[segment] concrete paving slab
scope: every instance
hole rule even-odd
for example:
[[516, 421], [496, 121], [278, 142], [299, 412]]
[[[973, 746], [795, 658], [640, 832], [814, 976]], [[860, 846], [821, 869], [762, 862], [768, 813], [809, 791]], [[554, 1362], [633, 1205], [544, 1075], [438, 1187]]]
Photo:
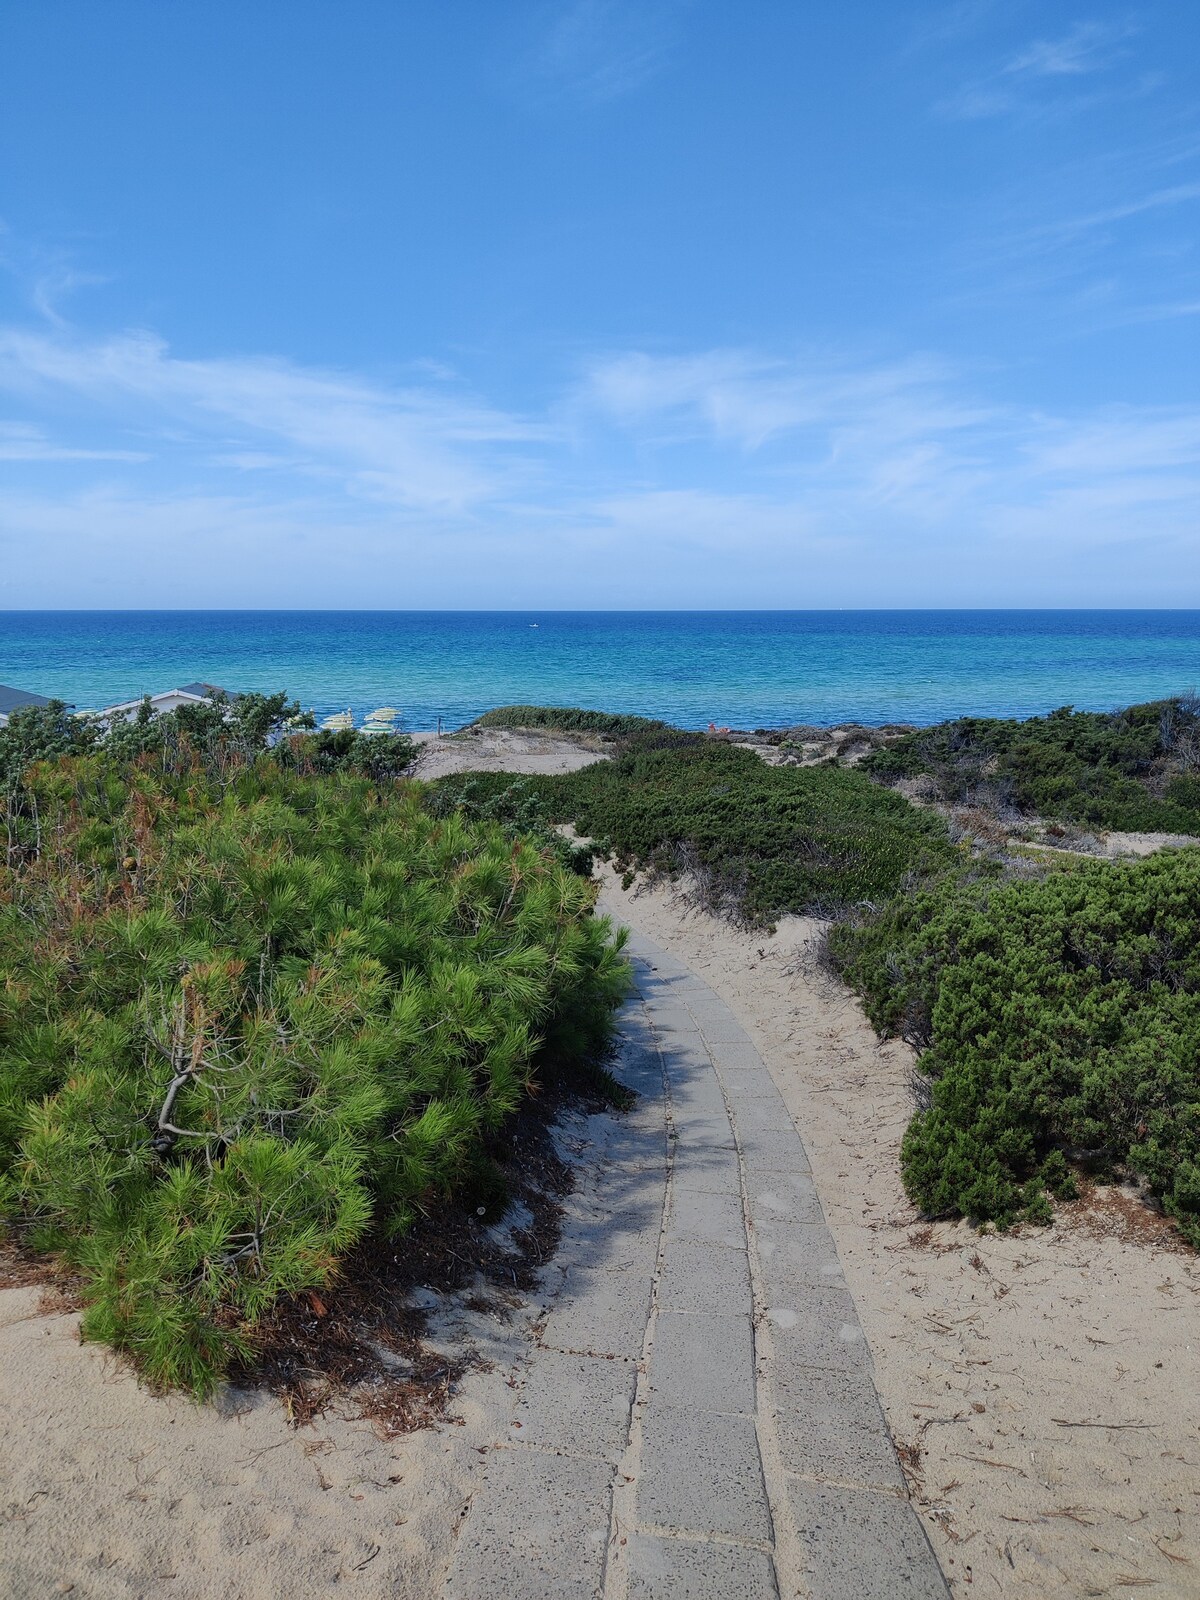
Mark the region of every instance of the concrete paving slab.
[[710, 1040], [709, 1045], [713, 1059], [719, 1071], [757, 1070], [765, 1066], [758, 1049], [746, 1038], [732, 1040]]
[[772, 1526], [754, 1422], [750, 1417], [727, 1416], [715, 1427], [712, 1414], [650, 1401], [643, 1418], [641, 1466], [637, 1487], [637, 1516], [641, 1527], [703, 1534], [716, 1533], [748, 1540], [770, 1542]]
[[664, 1245], [658, 1292], [659, 1307], [664, 1310], [709, 1312], [720, 1314], [746, 1313], [751, 1304], [750, 1280], [745, 1247], [735, 1249], [668, 1236]]
[[619, 1355], [637, 1359], [641, 1356], [650, 1308], [651, 1278], [637, 1273], [588, 1268], [570, 1268], [566, 1275], [563, 1291], [546, 1318], [540, 1343], [548, 1348], [583, 1354]]
[[750, 1067], [728, 1067], [717, 1061], [721, 1083], [735, 1111], [746, 1101], [755, 1100], [769, 1101], [779, 1109], [781, 1116], [787, 1115], [778, 1089], [764, 1064]]
[[700, 1031], [699, 1025], [688, 1008], [672, 999], [655, 1002], [652, 1008], [653, 1029], [656, 1037], [669, 1034], [674, 1035], [698, 1035]]
[[732, 1138], [732, 1129], [724, 1097], [711, 1072], [708, 1083], [700, 1080], [682, 1084], [672, 1083], [669, 1106], [671, 1120], [678, 1135], [686, 1124], [691, 1124], [696, 1130], [694, 1138], [700, 1142], [705, 1142], [701, 1132], [702, 1119], [708, 1119], [721, 1133], [720, 1143], [724, 1143], [726, 1137]]
[[803, 1153], [802, 1141], [793, 1121], [780, 1096], [775, 1099], [764, 1096], [749, 1098], [743, 1103], [734, 1105], [739, 1135], [744, 1138], [769, 1133], [791, 1134]]
[[598, 1268], [631, 1273], [640, 1280], [650, 1281], [656, 1266], [662, 1211], [661, 1193], [655, 1197], [657, 1204], [627, 1206], [615, 1211], [594, 1212], [590, 1217], [570, 1218], [563, 1226], [559, 1250], [563, 1264], [569, 1268]]
[[461, 1529], [445, 1593], [447, 1600], [599, 1600], [602, 1593], [611, 1511], [612, 1468], [606, 1463], [565, 1457], [523, 1448], [497, 1449], [490, 1452], [481, 1483], [475, 1491]]
[[777, 1224], [825, 1222], [815, 1184], [807, 1172], [784, 1174], [760, 1174], [747, 1176], [747, 1194], [749, 1211], [760, 1231], [768, 1232]]
[[724, 1016], [708, 1016], [698, 1019], [705, 1042], [712, 1048], [721, 1045], [746, 1044], [750, 1043], [749, 1036], [741, 1024], [731, 1014], [727, 1012]]
[[623, 1116], [663, 1116], [666, 1100], [666, 1086], [660, 1062], [656, 1063], [652, 1071], [631, 1072], [619, 1066], [614, 1071], [614, 1076], [622, 1086], [631, 1091], [636, 1098], [631, 1111], [620, 1114]]
[[679, 1071], [677, 1067], [668, 1071], [669, 1095], [672, 1112], [683, 1110], [700, 1111], [706, 1110], [728, 1118], [724, 1091], [709, 1063], [705, 1060], [702, 1070]]
[[774, 1173], [807, 1173], [810, 1169], [802, 1143], [794, 1128], [789, 1125], [772, 1130], [768, 1129], [745, 1133], [739, 1132], [739, 1142], [747, 1174], [752, 1177]]
[[668, 1084], [677, 1085], [690, 1079], [711, 1077], [713, 1073], [712, 1061], [700, 1033], [688, 1034], [676, 1032], [662, 1034], [659, 1043], [660, 1054]]
[[643, 954], [639, 952], [635, 957], [639, 962], [646, 982], [692, 989], [703, 994], [712, 992], [704, 980], [674, 958], [657, 953]]
[[652, 1398], [667, 1404], [721, 1413], [753, 1414], [756, 1405], [753, 1331], [749, 1315], [723, 1316], [700, 1313], [661, 1312], [657, 1320], [647, 1378]]
[[762, 1551], [736, 1545], [643, 1535], [631, 1537], [627, 1553], [629, 1568], [628, 1600], [777, 1600], [778, 1589], [771, 1557]]
[[851, 1297], [843, 1290], [811, 1288], [788, 1304], [769, 1304], [767, 1314], [771, 1324], [775, 1369], [785, 1382], [796, 1368], [821, 1367], [844, 1371], [870, 1366], [870, 1355]]
[[949, 1600], [949, 1591], [915, 1511], [907, 1501], [866, 1490], [846, 1489], [791, 1480], [788, 1487], [789, 1504], [806, 1554], [812, 1600]]
[[776, 1406], [776, 1435], [784, 1469], [789, 1473], [819, 1479], [829, 1479], [904, 1495], [907, 1489], [871, 1376], [865, 1367], [844, 1371], [803, 1367], [791, 1362], [772, 1365], [770, 1383]]
[[778, 1223], [762, 1212], [756, 1236], [765, 1294], [769, 1300], [787, 1304], [800, 1297], [806, 1288], [845, 1288], [845, 1278], [831, 1233], [823, 1221], [796, 1224]]
[[643, 1105], [661, 1100], [665, 1093], [662, 1063], [658, 1050], [655, 1046], [637, 1052], [631, 1056], [624, 1055], [614, 1063], [613, 1072], [620, 1082], [635, 1091], [639, 1098], [638, 1104]]
[[702, 1145], [712, 1148], [736, 1149], [736, 1140], [723, 1102], [719, 1110], [706, 1108], [672, 1107], [671, 1120], [675, 1136], [681, 1143]]
[[736, 1248], [744, 1247], [746, 1237], [742, 1203], [738, 1195], [676, 1189], [667, 1223], [667, 1236]]
[[523, 1445], [547, 1446], [576, 1455], [593, 1455], [615, 1463], [626, 1447], [637, 1372], [636, 1363], [630, 1359], [582, 1356], [546, 1349], [535, 1352], [516, 1405], [513, 1428], [514, 1440]]
[[600, 1149], [605, 1162], [631, 1169], [657, 1170], [665, 1166], [667, 1155], [667, 1131], [665, 1121], [656, 1129], [633, 1127], [615, 1122]]
[[596, 1169], [585, 1183], [578, 1183], [575, 1191], [564, 1199], [563, 1206], [567, 1215], [584, 1221], [637, 1208], [642, 1214], [647, 1227], [652, 1227], [662, 1212], [665, 1192], [665, 1173], [661, 1171], [622, 1167], [606, 1164]]
[[680, 1144], [674, 1154], [673, 1181], [676, 1190], [690, 1190], [737, 1195], [741, 1194], [741, 1171], [736, 1152], [726, 1148], [705, 1146], [697, 1144]]
[[672, 1000], [684, 1004], [692, 997], [703, 997], [710, 991], [704, 982], [683, 970], [676, 972], [645, 971], [639, 979], [639, 986], [647, 999], [655, 1002]]

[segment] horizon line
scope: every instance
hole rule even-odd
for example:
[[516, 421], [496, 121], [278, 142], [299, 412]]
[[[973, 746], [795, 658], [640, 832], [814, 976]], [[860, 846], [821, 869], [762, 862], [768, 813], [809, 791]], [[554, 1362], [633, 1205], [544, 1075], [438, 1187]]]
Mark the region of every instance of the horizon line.
[[1200, 612], [1200, 604], [1187, 606], [1026, 605], [1022, 606], [943, 605], [939, 606], [648, 607], [477, 607], [255, 606], [206, 607], [202, 606], [84, 607], [0, 607], [0, 617], [77, 615], [86, 616], [205, 615], [338, 615], [407, 616], [429, 615], [530, 616], [781, 615], [986, 613], [990, 614], [1071, 613], [1121, 614], [1187, 614]]

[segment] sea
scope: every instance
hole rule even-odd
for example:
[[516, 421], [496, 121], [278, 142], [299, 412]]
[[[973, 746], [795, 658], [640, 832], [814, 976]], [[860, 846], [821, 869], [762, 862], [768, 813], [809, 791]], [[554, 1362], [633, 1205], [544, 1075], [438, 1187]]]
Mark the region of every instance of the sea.
[[94, 709], [200, 679], [234, 691], [285, 691], [319, 716], [349, 709], [357, 722], [383, 704], [400, 708], [407, 729], [457, 728], [494, 706], [516, 703], [586, 707], [658, 717], [682, 727], [904, 722], [925, 724], [961, 715], [1029, 717], [1065, 705], [1100, 711], [1192, 690], [1200, 684], [1200, 610], [880, 610], [648, 612], [256, 611], [0, 611], [0, 683]]

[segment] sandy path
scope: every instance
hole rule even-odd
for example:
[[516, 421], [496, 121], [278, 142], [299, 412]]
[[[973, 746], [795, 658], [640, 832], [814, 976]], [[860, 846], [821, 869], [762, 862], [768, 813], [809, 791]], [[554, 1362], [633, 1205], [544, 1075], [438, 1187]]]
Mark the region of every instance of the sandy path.
[[1138, 1592], [1181, 1599], [1200, 1594], [1200, 1385], [1196, 1323], [1200, 1267], [1195, 1255], [1133, 1238], [1118, 1206], [1080, 1208], [1053, 1228], [982, 1237], [963, 1225], [923, 1225], [901, 1192], [897, 1150], [911, 1107], [908, 1085], [911, 1053], [900, 1043], [879, 1044], [851, 995], [815, 972], [805, 948], [817, 925], [805, 919], [785, 919], [774, 937], [741, 934], [703, 915], [686, 915], [665, 890], [626, 894], [606, 871], [603, 908], [664, 946], [705, 979], [740, 1017], [800, 1124], [823, 1205], [874, 1357], [876, 1381], [918, 1505], [956, 1594], [1033, 1597], [1123, 1596]]

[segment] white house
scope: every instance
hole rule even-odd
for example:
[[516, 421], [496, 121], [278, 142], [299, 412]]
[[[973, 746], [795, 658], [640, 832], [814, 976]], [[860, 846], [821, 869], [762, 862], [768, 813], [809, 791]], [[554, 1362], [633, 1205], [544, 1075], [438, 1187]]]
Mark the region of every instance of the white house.
[[50, 704], [50, 698], [5, 686], [0, 684], [0, 728], [5, 727], [12, 712], [25, 707], [33, 706], [44, 707]]
[[[148, 696], [154, 714], [164, 714], [174, 712], [184, 705], [204, 703], [216, 696], [227, 692], [217, 686], [201, 682], [195, 682]], [[135, 720], [145, 697], [109, 706], [98, 714], [109, 722], [121, 717], [130, 721]]]

